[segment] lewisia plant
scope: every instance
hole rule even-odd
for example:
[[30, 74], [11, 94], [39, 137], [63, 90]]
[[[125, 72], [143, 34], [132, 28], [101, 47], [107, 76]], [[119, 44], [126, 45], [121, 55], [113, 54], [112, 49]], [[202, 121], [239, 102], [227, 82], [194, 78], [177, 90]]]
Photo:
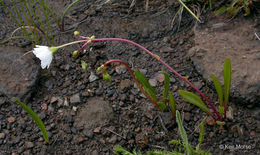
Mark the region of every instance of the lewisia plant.
[[[198, 96], [192, 93], [184, 91], [179, 91], [179, 92], [184, 99], [184, 100], [197, 106], [212, 117], [218, 124], [224, 124], [222, 121], [226, 114], [229, 86], [230, 88], [230, 76], [228, 77], [229, 81], [225, 86], [225, 91], [226, 97], [224, 106], [223, 103], [219, 109], [217, 110], [210, 100], [197, 88], [186, 78], [181, 75], [171, 67], [165, 62], [157, 55], [153, 53], [141, 45], [129, 40], [120, 38], [95, 38], [94, 36], [88, 37], [81, 36], [79, 32], [75, 30], [74, 35], [80, 38], [81, 40], [76, 41], [68, 43], [63, 45], [50, 47], [36, 45], [36, 48], [33, 49], [33, 53], [41, 60], [41, 65], [42, 69], [49, 68], [53, 58], [53, 55], [55, 55], [59, 49], [67, 46], [80, 43], [84, 43], [81, 47], [81, 48], [77, 50], [72, 53], [73, 56], [77, 56], [82, 49], [87, 45], [91, 43], [98, 42], [111, 41], [115, 41], [124, 42], [135, 46], [139, 48], [149, 55], [156, 59], [157, 60], [168, 69], [186, 83], [198, 93], [208, 104], [212, 110], [212, 111], [208, 109], [208, 107], [202, 102]], [[230, 61], [228, 58], [226, 61], [229, 65], [224, 64], [230, 67]], [[231, 75], [230, 70], [230, 69], [227, 70], [225, 74], [227, 74]], [[222, 103], [222, 100], [218, 102]], [[108, 63], [112, 63], [111, 61]], [[106, 63], [105, 66], [107, 65]]]

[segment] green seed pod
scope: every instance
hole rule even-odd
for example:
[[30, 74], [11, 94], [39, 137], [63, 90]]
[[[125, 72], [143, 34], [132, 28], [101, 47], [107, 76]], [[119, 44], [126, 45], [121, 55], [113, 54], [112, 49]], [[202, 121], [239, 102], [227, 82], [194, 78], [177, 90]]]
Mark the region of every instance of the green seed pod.
[[77, 50], [73, 52], [72, 55], [73, 57], [77, 57], [79, 55], [79, 51]]
[[103, 78], [106, 82], [110, 82], [111, 80], [111, 76], [107, 73], [105, 73], [107, 72], [103, 73]]
[[76, 36], [80, 35], [80, 32], [78, 31], [74, 31], [74, 36]]

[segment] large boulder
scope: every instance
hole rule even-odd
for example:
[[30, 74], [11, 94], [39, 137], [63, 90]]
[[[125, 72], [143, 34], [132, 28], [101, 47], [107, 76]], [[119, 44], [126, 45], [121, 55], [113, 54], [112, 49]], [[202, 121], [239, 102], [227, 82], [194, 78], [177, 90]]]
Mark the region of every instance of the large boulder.
[[233, 21], [228, 23], [222, 22], [225, 20], [214, 19], [206, 24], [195, 29], [195, 46], [188, 51], [188, 56], [194, 63], [195, 67], [202, 76], [208, 81], [212, 81], [210, 74], [214, 73], [219, 80], [223, 83], [223, 74], [224, 62], [226, 58], [230, 58], [231, 62], [232, 70], [231, 97], [237, 101], [247, 104], [251, 103], [255, 103], [259, 105], [260, 97], [260, 40], [257, 39], [256, 34], [260, 35], [259, 27], [255, 27], [254, 21], [250, 19], [236, 19]]
[[37, 65], [33, 59], [34, 57], [32, 53], [25, 55], [24, 54], [26, 51], [22, 48], [10, 46], [6, 47], [0, 47], [0, 95], [4, 95], [8, 97], [9, 98], [16, 97], [25, 100], [29, 98], [32, 92], [38, 77], [40, 69], [39, 65]]

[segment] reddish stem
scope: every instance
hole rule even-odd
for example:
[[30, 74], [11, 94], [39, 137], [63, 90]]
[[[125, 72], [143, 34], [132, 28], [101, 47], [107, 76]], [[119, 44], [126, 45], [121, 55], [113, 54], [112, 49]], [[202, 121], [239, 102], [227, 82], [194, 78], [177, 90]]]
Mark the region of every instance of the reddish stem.
[[204, 99], [210, 106], [219, 119], [222, 120], [222, 118], [219, 113], [208, 98], [198, 89], [189, 81], [184, 77], [181, 75], [166, 63], [162, 60], [160, 58], [158, 55], [154, 54], [147, 49], [142, 46], [141, 45], [129, 40], [120, 38], [107, 38], [91, 39], [87, 37], [81, 36], [79, 36], [80, 38], [87, 39], [91, 40], [92, 42], [107, 41], [118, 41], [128, 43], [133, 45], [141, 49], [151, 56], [153, 57], [159, 61], [172, 72], [180, 78], [185, 82], [197, 92], [199, 93], [202, 98], [204, 98]]
[[88, 43], [88, 41], [86, 41], [81, 47], [78, 51], [80, 52], [82, 49], [83, 51], [83, 49]]
[[151, 98], [148, 94], [146, 94], [142, 87], [140, 85], [134, 74], [131, 69], [128, 65], [128, 64], [121, 60], [120, 60], [114, 59], [116, 60], [110, 60], [105, 63], [104, 62], [104, 67], [105, 67], [111, 63], [119, 62], [120, 63], [124, 65], [127, 69], [131, 75], [134, 80], [134, 81], [136, 84], [139, 90], [143, 93], [146, 98], [147, 98], [160, 109], [158, 103]]

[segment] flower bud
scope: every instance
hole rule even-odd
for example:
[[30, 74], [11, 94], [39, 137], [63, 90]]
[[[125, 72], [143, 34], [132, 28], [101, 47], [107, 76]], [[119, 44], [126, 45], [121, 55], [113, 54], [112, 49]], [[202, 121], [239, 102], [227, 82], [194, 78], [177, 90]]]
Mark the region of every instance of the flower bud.
[[73, 57], [77, 57], [79, 55], [79, 51], [77, 50], [73, 52], [72, 55]]
[[105, 73], [107, 72], [103, 73], [103, 78], [106, 82], [110, 82], [111, 80], [111, 76], [107, 73]]
[[104, 68], [104, 65], [101, 65], [101, 66], [97, 68], [97, 72], [101, 72]]
[[74, 36], [76, 36], [80, 35], [80, 32], [78, 31], [74, 31]]

